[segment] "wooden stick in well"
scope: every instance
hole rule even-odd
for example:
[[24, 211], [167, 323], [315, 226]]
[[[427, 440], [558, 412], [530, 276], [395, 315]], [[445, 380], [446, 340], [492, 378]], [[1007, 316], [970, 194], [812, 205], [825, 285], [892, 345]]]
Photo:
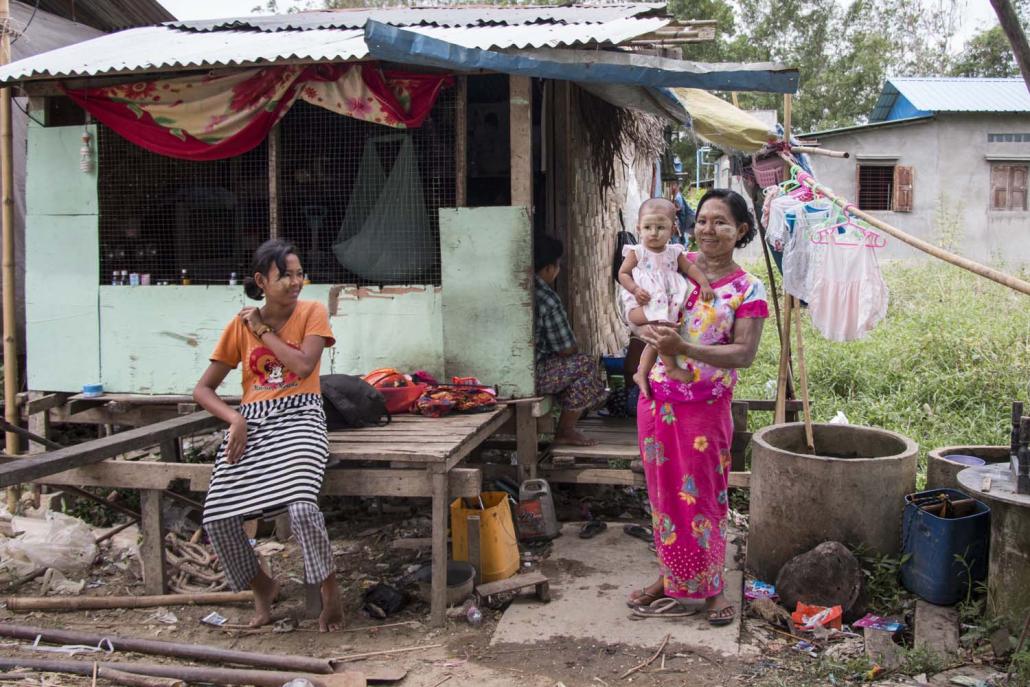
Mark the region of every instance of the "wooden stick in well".
[[796, 318], [797, 352], [800, 382], [802, 397], [802, 404], [806, 443], [809, 450], [815, 451], [814, 438], [810, 408], [807, 374], [804, 355], [802, 324], [800, 301], [794, 297], [793, 301], [795, 318]]

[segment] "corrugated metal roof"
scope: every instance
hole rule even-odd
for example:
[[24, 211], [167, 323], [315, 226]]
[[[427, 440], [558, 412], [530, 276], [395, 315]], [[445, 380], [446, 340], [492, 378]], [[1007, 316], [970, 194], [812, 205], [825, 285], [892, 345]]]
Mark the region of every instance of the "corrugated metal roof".
[[870, 117], [871, 121], [883, 121], [888, 116], [899, 97], [904, 97], [918, 110], [929, 112], [1030, 112], [1030, 92], [1022, 78], [947, 78], [913, 77], [909, 78], [889, 78], [885, 84], [884, 89]]
[[[248, 30], [182, 31], [167, 25], [128, 30], [16, 62], [0, 69], [0, 82], [6, 83], [37, 79], [67, 78], [275, 63], [279, 61], [316, 62], [361, 60], [369, 56], [362, 29], [318, 29], [270, 32]], [[650, 33], [670, 22], [668, 18], [639, 19], [632, 16], [596, 24], [539, 24], [506, 26], [448, 27], [417, 26], [409, 29], [465, 47], [495, 50], [599, 46], [614, 46], [633, 38]]]
[[663, 2], [580, 6], [497, 7], [490, 6], [362, 9], [348, 9], [332, 11], [316, 11], [285, 15], [233, 18], [217, 20], [173, 22], [169, 25], [182, 29], [201, 32], [225, 30], [252, 30], [276, 32], [292, 30], [337, 29], [361, 29], [369, 19], [399, 27], [425, 26], [460, 27], [499, 25], [510, 26], [547, 23], [562, 24], [596, 24], [660, 11], [666, 6]]
[[43, 78], [70, 78], [144, 72], [225, 67], [289, 60], [318, 62], [359, 60], [368, 54], [361, 30], [323, 30], [281, 34], [254, 32], [226, 32], [194, 33], [158, 26], [122, 31], [18, 61], [0, 69], [0, 82], [13, 82]]
[[174, 21], [176, 17], [169, 12], [157, 0], [121, 0], [114, 2], [107, 0], [39, 0], [38, 5], [39, 9], [61, 17], [106, 31], [112, 31], [170, 21]]

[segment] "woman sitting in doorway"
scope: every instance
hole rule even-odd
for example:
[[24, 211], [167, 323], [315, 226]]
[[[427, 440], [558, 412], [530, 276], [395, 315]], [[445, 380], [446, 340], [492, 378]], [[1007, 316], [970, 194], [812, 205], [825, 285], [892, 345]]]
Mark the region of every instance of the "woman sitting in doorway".
[[694, 367], [693, 382], [671, 380], [661, 359], [652, 369], [641, 390], [637, 411], [638, 439], [648, 489], [660, 575], [654, 583], [633, 593], [628, 601], [635, 615], [646, 617], [678, 617], [697, 612], [682, 605], [684, 600], [703, 600], [709, 624], [722, 625], [732, 622], [737, 612], [724, 595], [725, 548], [728, 523], [728, 487], [733, 429], [731, 402], [738, 369], [750, 366], [756, 354], [768, 309], [764, 285], [734, 262], [734, 250], [748, 244], [756, 234], [755, 221], [743, 197], [730, 190], [716, 189], [708, 191], [698, 204], [695, 231], [699, 252], [688, 256], [706, 275], [717, 297], [711, 301], [689, 298], [678, 330], [670, 327], [647, 327], [642, 336], [664, 356], [674, 356], [680, 368]]
[[554, 443], [587, 446], [597, 443], [576, 428], [576, 423], [585, 412], [601, 405], [607, 399], [607, 391], [598, 360], [580, 352], [565, 309], [553, 287], [560, 271], [560, 262], [564, 249], [561, 240], [545, 235], [538, 235], [535, 240], [534, 256], [535, 282], [535, 339], [537, 391], [542, 394], [556, 394], [561, 410]]

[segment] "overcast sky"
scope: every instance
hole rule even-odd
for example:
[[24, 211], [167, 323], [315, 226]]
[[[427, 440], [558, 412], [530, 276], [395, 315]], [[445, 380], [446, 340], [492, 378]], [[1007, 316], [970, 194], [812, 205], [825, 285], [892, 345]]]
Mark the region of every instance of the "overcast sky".
[[[210, 19], [242, 16], [254, 14], [252, 10], [255, 6], [265, 4], [264, 0], [218, 0], [214, 3], [210, 0], [159, 0], [178, 19]], [[964, 19], [961, 23], [956, 38], [958, 47], [981, 27], [996, 19], [989, 0], [958, 0], [965, 5]], [[279, 0], [279, 9], [285, 12], [290, 6], [304, 5], [303, 0]], [[941, 2], [943, 0], [923, 0], [929, 4]]]

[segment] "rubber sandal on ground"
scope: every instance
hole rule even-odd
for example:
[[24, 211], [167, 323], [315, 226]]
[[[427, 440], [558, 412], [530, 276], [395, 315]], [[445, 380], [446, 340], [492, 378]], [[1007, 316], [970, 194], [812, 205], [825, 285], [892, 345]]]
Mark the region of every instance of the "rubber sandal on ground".
[[601, 532], [607, 529], [607, 525], [604, 521], [596, 520], [591, 520], [582, 526], [579, 533], [579, 537], [585, 539], [592, 538]]
[[653, 531], [649, 527], [633, 524], [626, 524], [623, 529], [625, 534], [649, 543], [653, 543]]
[[710, 625], [715, 626], [725, 626], [733, 623], [736, 617], [736, 610], [734, 606], [730, 605], [718, 610], [711, 610], [707, 612], [707, 618]]
[[663, 597], [646, 606], [636, 607], [632, 609], [632, 616], [639, 618], [679, 618], [692, 616], [698, 611], [686, 608], [675, 599], [668, 597]]
[[665, 597], [664, 591], [660, 592], [650, 592], [645, 588], [633, 591], [636, 596], [631, 596], [626, 602], [628, 607], [632, 609], [647, 606], [656, 601]]

